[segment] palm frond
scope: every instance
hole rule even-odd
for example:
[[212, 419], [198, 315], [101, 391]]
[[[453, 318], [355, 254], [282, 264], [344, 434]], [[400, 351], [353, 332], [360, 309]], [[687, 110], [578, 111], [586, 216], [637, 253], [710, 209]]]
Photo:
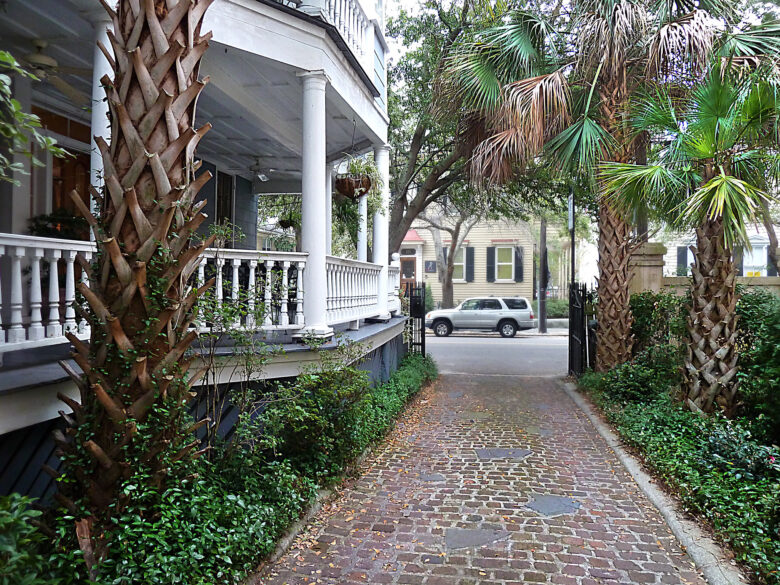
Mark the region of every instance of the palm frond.
[[625, 217], [629, 217], [636, 211], [644, 207], [650, 210], [655, 217], [668, 217], [671, 211], [677, 208], [685, 197], [689, 187], [688, 178], [684, 172], [676, 172], [663, 165], [640, 165], [605, 162], [599, 166], [598, 175], [602, 196], [608, 200], [613, 209]]
[[570, 92], [567, 80], [562, 71], [558, 70], [552, 73], [508, 84], [503, 89], [504, 100], [499, 115], [501, 122], [497, 125], [504, 128], [513, 127], [521, 128], [526, 136], [526, 141], [531, 156], [540, 151], [547, 140], [558, 133], [570, 122]]
[[755, 186], [732, 175], [727, 175], [721, 167], [720, 173], [698, 188], [681, 208], [680, 218], [702, 224], [706, 221], [719, 221], [723, 223], [726, 244], [730, 249], [739, 244], [751, 249], [747, 230], [747, 223], [759, 224], [762, 202], [772, 200], [768, 194]]
[[648, 14], [642, 6], [629, 0], [608, 0], [604, 2], [596, 2], [593, 10], [584, 12], [580, 16], [576, 50], [579, 69], [591, 69], [599, 63], [603, 63], [606, 71], [610, 76], [626, 66], [631, 49], [638, 45], [645, 34], [648, 26]]
[[711, 57], [719, 23], [703, 10], [694, 11], [659, 27], [653, 36], [648, 49], [647, 74], [657, 78], [663, 78], [670, 75], [691, 72], [695, 74], [701, 73], [709, 62]]
[[494, 133], [477, 145], [469, 162], [469, 173], [472, 183], [478, 187], [487, 186], [491, 187], [505, 184], [513, 178], [515, 167], [528, 157], [529, 150], [523, 129], [516, 127], [510, 127], [502, 131]]
[[599, 160], [605, 159], [616, 146], [615, 140], [609, 132], [601, 126], [591, 117], [586, 115], [577, 120], [548, 142], [545, 149], [552, 162], [560, 169], [589, 174], [593, 172]]
[[656, 135], [673, 135], [679, 133], [681, 122], [678, 118], [678, 107], [668, 90], [662, 87], [657, 87], [651, 91], [640, 95], [630, 104], [630, 121], [635, 131], [640, 132], [645, 131]]
[[752, 26], [746, 29], [725, 34], [719, 43], [718, 54], [723, 57], [765, 57], [776, 58], [780, 52], [780, 22], [772, 21]]

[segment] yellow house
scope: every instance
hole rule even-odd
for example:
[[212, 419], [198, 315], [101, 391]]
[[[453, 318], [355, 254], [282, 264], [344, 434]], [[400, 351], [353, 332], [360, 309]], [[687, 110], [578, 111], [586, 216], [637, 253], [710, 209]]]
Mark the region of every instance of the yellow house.
[[[453, 277], [453, 298], [456, 304], [467, 298], [477, 296], [521, 296], [531, 299], [533, 295], [533, 256], [534, 246], [531, 227], [526, 221], [483, 221], [472, 227], [456, 254]], [[442, 298], [442, 289], [437, 272], [437, 256], [431, 227], [417, 222], [404, 238], [400, 251], [402, 283], [420, 281], [430, 285], [434, 300], [437, 304]], [[451, 243], [451, 235], [441, 230], [441, 241], [445, 254]]]

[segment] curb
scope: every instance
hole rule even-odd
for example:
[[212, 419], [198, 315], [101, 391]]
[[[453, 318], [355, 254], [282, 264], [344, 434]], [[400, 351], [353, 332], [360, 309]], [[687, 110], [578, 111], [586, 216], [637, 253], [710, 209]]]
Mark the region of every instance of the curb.
[[584, 413], [646, 496], [657, 509], [679, 542], [710, 585], [749, 585], [739, 568], [730, 564], [723, 549], [695, 523], [687, 519], [680, 510], [679, 504], [657, 486], [651, 476], [643, 470], [640, 462], [626, 451], [616, 434], [595, 414], [593, 409], [577, 391], [576, 385], [570, 382], [564, 382], [560, 385], [566, 393]]

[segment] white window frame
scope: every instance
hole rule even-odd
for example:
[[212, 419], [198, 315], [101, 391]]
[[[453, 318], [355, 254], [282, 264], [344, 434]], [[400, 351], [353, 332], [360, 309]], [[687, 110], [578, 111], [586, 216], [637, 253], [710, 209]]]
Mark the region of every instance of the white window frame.
[[[495, 282], [500, 283], [514, 283], [515, 281], [514, 277], [515, 273], [515, 246], [507, 245], [502, 245], [498, 246], [495, 246]], [[511, 264], [511, 276], [509, 279], [499, 278], [499, 266], [506, 266]], [[504, 248], [509, 249], [511, 261], [510, 263], [504, 262], [499, 262], [499, 250]]]
[[[466, 283], [466, 252], [464, 247], [460, 247], [455, 253], [455, 257], [453, 261], [453, 277], [452, 279], [453, 283]], [[455, 278], [455, 267], [460, 266], [462, 267], [462, 278]], [[460, 262], [457, 261], [457, 257], [458, 253], [462, 253], [462, 258]]]
[[[762, 243], [751, 243], [751, 251], [746, 248], [743, 251], [743, 275], [747, 277], [767, 276], [767, 265], [766, 261], [767, 255], [767, 245]], [[749, 258], [750, 264], [747, 263]]]

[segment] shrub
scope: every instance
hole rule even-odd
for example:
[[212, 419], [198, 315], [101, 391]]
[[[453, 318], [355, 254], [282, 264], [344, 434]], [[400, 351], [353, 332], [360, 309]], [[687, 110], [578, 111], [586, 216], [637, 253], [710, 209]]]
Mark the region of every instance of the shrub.
[[777, 465], [780, 453], [755, 442], [747, 433], [719, 418], [706, 419], [678, 407], [669, 400], [659, 400], [652, 403], [632, 404], [609, 410], [607, 415], [628, 443], [640, 450], [646, 463], [675, 491], [685, 504], [709, 520], [720, 537], [734, 548], [736, 556], [749, 570], [758, 582], [777, 585], [780, 581], [777, 569], [780, 564], [780, 469]]
[[756, 291], [744, 295], [740, 300], [737, 308], [741, 318], [739, 323], [740, 329], [740, 393], [743, 403], [743, 415], [753, 422], [755, 432], [766, 441], [780, 443], [780, 298], [763, 291]]
[[430, 283], [425, 283], [425, 312], [427, 313], [433, 311], [435, 308], [435, 303], [432, 290]]
[[31, 499], [15, 494], [0, 497], [0, 585], [43, 585], [56, 582], [50, 577], [45, 555], [42, 551], [45, 538], [32, 523], [41, 516], [41, 512], [30, 508]]
[[546, 303], [548, 318], [569, 318], [569, 304], [567, 299], [548, 299]]
[[630, 305], [634, 320], [632, 331], [635, 339], [634, 352], [638, 353], [652, 345], [668, 343], [684, 337], [686, 330], [686, 298], [677, 296], [669, 292], [659, 292], [646, 291], [630, 295]]
[[652, 346], [637, 356], [630, 362], [624, 363], [605, 373], [597, 374], [587, 374], [581, 378], [580, 383], [584, 388], [597, 394], [599, 401], [603, 398], [611, 402], [638, 402], [651, 401], [669, 393], [670, 389], [680, 383], [680, 351], [676, 346], [666, 345]]
[[[272, 550], [283, 531], [300, 516], [322, 485], [332, 481], [373, 441], [381, 437], [412, 395], [437, 374], [432, 359], [410, 354], [386, 383], [372, 386], [366, 373], [350, 366], [302, 375], [292, 384], [279, 389], [263, 413], [255, 417], [246, 412], [239, 420], [232, 443], [217, 443], [214, 457], [172, 466], [175, 478], [161, 491], [151, 488], [144, 470], [139, 468], [121, 489], [130, 496], [130, 502], [115, 519], [112, 529], [105, 535], [106, 557], [100, 566], [99, 583], [117, 585], [136, 583], [179, 583], [187, 585], [240, 582]], [[73, 517], [61, 516], [55, 525], [59, 535], [54, 552], [45, 559], [58, 578], [50, 583], [72, 584], [87, 582], [84, 562], [73, 538]], [[16, 548], [26, 555], [11, 557], [24, 562], [7, 583], [0, 578], [0, 585], [23, 583], [15, 575], [36, 575], [35, 567], [46, 566], [30, 546], [19, 544]], [[4, 527], [13, 515], [18, 533], [27, 535], [28, 517], [18, 520], [22, 504], [17, 503], [12, 515], [0, 506], [0, 545], [5, 545]], [[29, 585], [47, 585], [51, 581], [31, 580]], [[0, 557], [5, 563], [4, 548], [0, 547]], [[24, 543], [33, 541], [16, 538], [15, 542]]]

